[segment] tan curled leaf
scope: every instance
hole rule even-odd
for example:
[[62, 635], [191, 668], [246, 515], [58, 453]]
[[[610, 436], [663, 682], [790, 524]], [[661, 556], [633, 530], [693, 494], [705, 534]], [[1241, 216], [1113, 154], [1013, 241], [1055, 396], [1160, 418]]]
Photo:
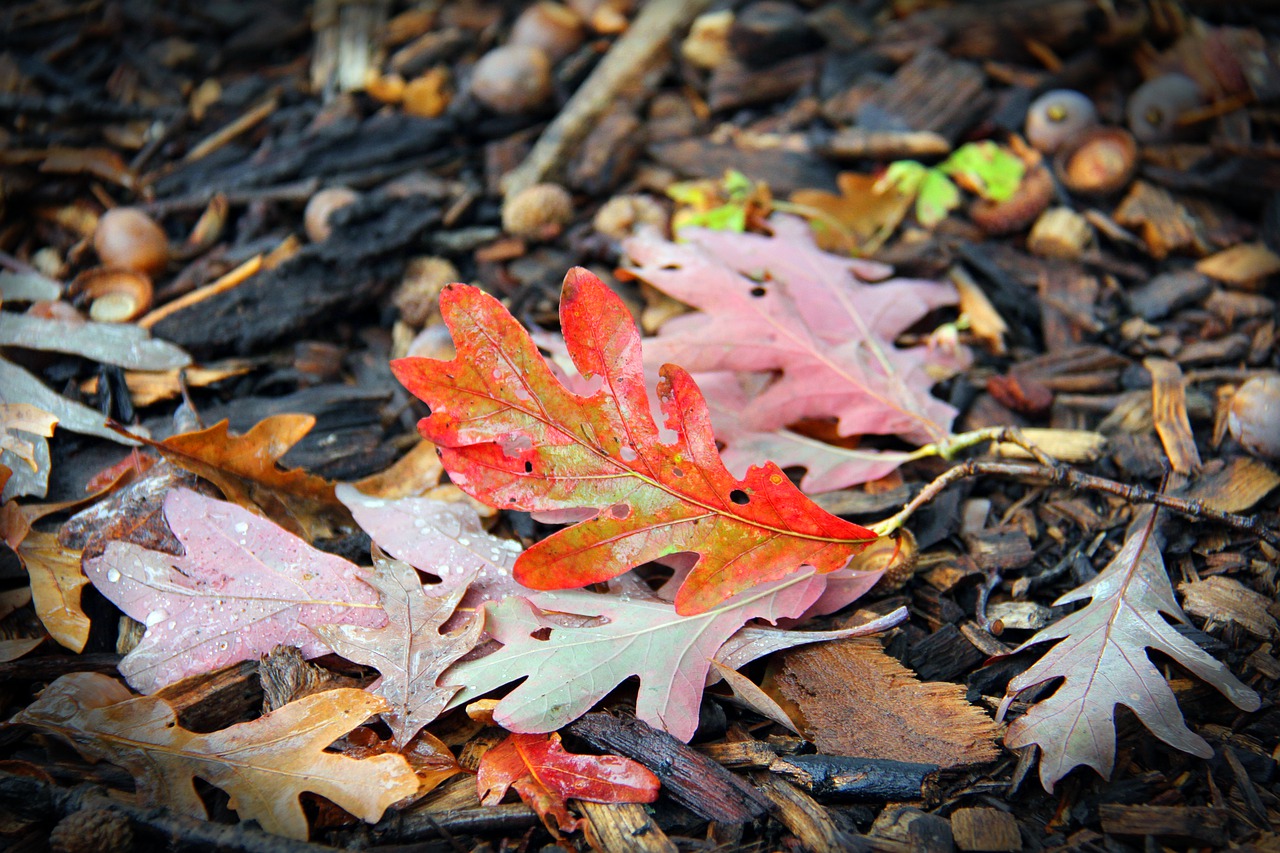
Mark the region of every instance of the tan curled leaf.
[[0, 450], [9, 451], [28, 464], [33, 471], [38, 469], [35, 440], [22, 434], [27, 433], [45, 438], [52, 437], [54, 425], [59, 421], [55, 415], [26, 403], [0, 403]]
[[965, 688], [960, 685], [919, 681], [912, 672], [884, 652], [879, 642], [873, 639], [853, 639], [790, 651], [773, 679], [780, 694], [803, 712], [804, 730], [823, 753], [935, 764], [945, 768], [989, 762], [1000, 754], [995, 742], [997, 728], [988, 716], [965, 700]]
[[30, 531], [17, 548], [17, 552], [28, 572], [35, 611], [48, 632], [58, 643], [77, 653], [83, 650], [89, 634], [90, 622], [81, 605], [82, 588], [89, 582], [81, 567], [81, 551], [62, 546], [55, 534], [36, 531]]
[[448, 666], [476, 646], [481, 635], [483, 619], [474, 615], [462, 628], [447, 634], [441, 632], [442, 625], [450, 618], [467, 588], [465, 581], [446, 595], [427, 596], [416, 571], [406, 563], [375, 554], [375, 570], [366, 582], [378, 592], [389, 622], [381, 629], [350, 625], [324, 625], [313, 628], [320, 639], [342, 657], [377, 669], [382, 677], [369, 688], [373, 694], [386, 698], [391, 710], [383, 714], [397, 744], [404, 745], [428, 723], [437, 717], [459, 688], [438, 686], [437, 679]]
[[255, 820], [268, 832], [306, 840], [309, 826], [298, 797], [302, 792], [318, 793], [364, 821], [376, 822], [390, 804], [417, 792], [419, 780], [401, 755], [387, 754], [361, 760], [325, 751], [332, 743], [386, 707], [384, 700], [356, 688], [341, 688], [305, 697], [260, 718], [211, 733], [194, 733], [179, 726], [172, 706], [153, 697], [133, 697], [120, 682], [97, 673], [75, 673], [59, 678], [11, 722], [32, 725], [66, 738], [85, 758], [107, 761], [128, 770], [136, 782], [138, 799], [145, 805], [167, 807], [182, 814], [208, 819], [195, 785], [196, 776], [229, 794], [229, 806], [244, 820]]
[[1154, 511], [1146, 509], [1134, 520], [1123, 547], [1096, 578], [1058, 598], [1055, 607], [1089, 598], [1091, 603], [1037, 633], [1015, 651], [1049, 640], [1062, 640], [1032, 667], [1011, 681], [997, 716], [1001, 719], [1016, 696], [1023, 690], [1057, 679], [1065, 679], [1051, 696], [1041, 700], [1010, 725], [1004, 742], [1014, 748], [1034, 743], [1041, 746], [1040, 779], [1049, 792], [1075, 766], [1088, 765], [1108, 779], [1114, 765], [1115, 747], [1114, 712], [1118, 703], [1130, 708], [1156, 737], [1174, 747], [1207, 759], [1213, 752], [1208, 743], [1185, 725], [1173, 691], [1148, 656], [1147, 649], [1160, 651], [1223, 693], [1240, 708], [1249, 712], [1260, 707], [1259, 697], [1222, 664], [1176, 631], [1164, 616], [1186, 623], [1186, 617], [1177, 605], [1156, 539]]

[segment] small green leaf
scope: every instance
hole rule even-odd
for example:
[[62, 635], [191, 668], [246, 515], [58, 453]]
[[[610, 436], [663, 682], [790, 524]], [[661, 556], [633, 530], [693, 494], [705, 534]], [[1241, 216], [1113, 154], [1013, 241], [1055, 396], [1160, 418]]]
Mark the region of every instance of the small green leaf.
[[959, 188], [944, 174], [936, 169], [926, 170], [919, 188], [916, 204], [916, 216], [921, 225], [927, 228], [932, 228], [946, 218], [950, 211], [959, 206], [961, 198]]
[[876, 185], [874, 190], [881, 192], [890, 187], [896, 188], [900, 193], [907, 195], [915, 195], [919, 190], [929, 169], [919, 162], [911, 160], [902, 160], [891, 163], [888, 167], [884, 175]]
[[999, 202], [1008, 199], [1016, 192], [1025, 172], [1025, 164], [1010, 151], [990, 141], [967, 143], [959, 148], [937, 167], [941, 172], [960, 178], [972, 190], [986, 199]]

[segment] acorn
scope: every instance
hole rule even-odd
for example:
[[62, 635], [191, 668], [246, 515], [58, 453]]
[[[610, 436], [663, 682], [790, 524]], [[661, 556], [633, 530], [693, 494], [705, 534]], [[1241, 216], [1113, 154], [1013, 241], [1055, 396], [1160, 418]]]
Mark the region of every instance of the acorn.
[[151, 280], [144, 274], [124, 269], [97, 267], [83, 272], [74, 279], [68, 289], [68, 295], [78, 298], [88, 303], [88, 313], [91, 320], [107, 323], [122, 323], [134, 320], [146, 313], [152, 305], [153, 291]]
[[598, 232], [616, 240], [621, 240], [632, 235], [638, 229], [645, 226], [652, 226], [664, 232], [668, 229], [669, 218], [666, 210], [659, 202], [647, 195], [635, 194], [611, 197], [597, 212], [592, 221], [592, 227]]
[[1138, 145], [1133, 135], [1121, 128], [1109, 127], [1095, 127], [1086, 130], [1067, 141], [1059, 148], [1054, 160], [1054, 169], [1060, 181], [1073, 193], [1090, 196], [1105, 196], [1123, 189], [1132, 180], [1138, 165]]
[[477, 62], [472, 72], [470, 87], [476, 100], [498, 113], [513, 114], [532, 111], [545, 104], [552, 94], [551, 62], [541, 49], [527, 45], [508, 45], [492, 49]]
[[445, 285], [460, 280], [460, 274], [454, 264], [442, 257], [425, 256], [411, 259], [407, 264], [404, 276], [392, 299], [393, 303], [399, 310], [403, 321], [415, 329], [421, 329], [438, 309], [438, 297]]
[[504, 230], [511, 235], [534, 241], [554, 239], [572, 219], [573, 212], [571, 195], [563, 187], [552, 183], [539, 183], [522, 190], [505, 200], [502, 210], [502, 222]]
[[93, 240], [95, 249], [104, 266], [134, 271], [148, 275], [154, 275], [163, 271], [169, 259], [168, 238], [164, 231], [149, 215], [138, 209], [129, 207], [119, 207], [108, 211], [99, 218]]
[[68, 814], [54, 826], [47, 840], [49, 849], [57, 853], [111, 853], [133, 849], [135, 839], [131, 821], [125, 814], [110, 808], [86, 808]]
[[1098, 120], [1097, 110], [1089, 98], [1075, 90], [1059, 89], [1045, 92], [1029, 106], [1024, 130], [1027, 140], [1036, 148], [1045, 153], [1053, 153], [1067, 140], [1078, 133], [1096, 124]]
[[1280, 375], [1271, 374], [1250, 378], [1232, 395], [1227, 416], [1227, 427], [1233, 437], [1251, 454], [1273, 460], [1280, 460]]
[[1145, 143], [1166, 142], [1178, 138], [1180, 129], [1176, 122], [1180, 115], [1202, 105], [1204, 101], [1199, 85], [1187, 75], [1174, 72], [1161, 75], [1142, 84], [1130, 95], [1126, 107], [1127, 124], [1138, 140]]
[[874, 540], [850, 562], [848, 568], [858, 571], [881, 571], [885, 572], [877, 583], [877, 589], [882, 592], [891, 592], [901, 589], [913, 576], [919, 561], [919, 549], [913, 534], [907, 528], [900, 528], [895, 534]]
[[345, 187], [330, 187], [316, 192], [307, 203], [304, 212], [304, 229], [311, 243], [319, 243], [329, 238], [332, 230], [328, 220], [334, 212], [356, 201], [360, 195], [353, 190]]
[[529, 46], [541, 49], [552, 64], [559, 62], [578, 48], [585, 39], [582, 21], [578, 14], [571, 9], [559, 3], [544, 0], [525, 9], [514, 22], [507, 44]]
[[1052, 176], [1044, 165], [1037, 165], [1027, 170], [1013, 197], [997, 202], [980, 198], [975, 201], [969, 211], [971, 220], [990, 236], [1013, 233], [1031, 224], [1048, 206], [1052, 200], [1054, 191]]

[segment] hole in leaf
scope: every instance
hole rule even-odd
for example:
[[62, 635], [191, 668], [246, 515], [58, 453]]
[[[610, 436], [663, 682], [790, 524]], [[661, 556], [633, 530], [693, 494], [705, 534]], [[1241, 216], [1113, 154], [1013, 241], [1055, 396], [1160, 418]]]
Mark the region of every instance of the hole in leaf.
[[627, 462], [635, 461], [638, 457], [637, 451], [632, 447], [628, 445], [622, 445], [619, 452], [622, 459]]
[[751, 295], [754, 297], [762, 297], [766, 295], [768, 291], [764, 286], [757, 285], [750, 290]]
[[730, 492], [729, 498], [735, 505], [745, 505], [749, 503], [750, 497], [746, 492], [740, 489], [735, 489]]
[[677, 467], [672, 468], [672, 473], [677, 477], [684, 477], [684, 472], [682, 468]]
[[609, 510], [610, 515], [614, 518], [620, 520], [628, 518], [631, 513], [631, 508], [628, 504], [619, 503], [611, 506]]
[[548, 641], [550, 637], [552, 628], [543, 626], [532, 632], [530, 636], [534, 639], [542, 641]]
[[532, 473], [533, 469], [533, 465], [532, 465], [531, 461], [525, 460], [524, 467], [525, 473]]

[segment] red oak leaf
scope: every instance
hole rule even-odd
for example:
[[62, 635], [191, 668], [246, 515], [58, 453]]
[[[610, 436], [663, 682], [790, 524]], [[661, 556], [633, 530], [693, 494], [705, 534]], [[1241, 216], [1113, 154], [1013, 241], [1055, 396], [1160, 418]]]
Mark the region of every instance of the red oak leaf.
[[637, 762], [618, 756], [579, 755], [566, 752], [560, 742], [560, 735], [553, 734], [512, 734], [504, 741], [485, 753], [478, 768], [477, 782], [482, 805], [498, 805], [510, 787], [514, 787], [521, 798], [540, 815], [550, 831], [573, 832], [581, 823], [569, 814], [566, 800], [571, 798], [599, 803], [647, 803], [656, 800], [660, 783], [655, 775]]
[[496, 506], [538, 512], [585, 508], [597, 511], [588, 519], [554, 534], [521, 554], [514, 567], [515, 580], [534, 589], [575, 588], [606, 580], [643, 563], [676, 553], [695, 552], [700, 558], [674, 599], [679, 613], [700, 613], [740, 591], [784, 576], [807, 564], [823, 572], [840, 568], [875, 535], [827, 513], [803, 495], [772, 462], [748, 470], [741, 481], [728, 473], [717, 451], [704, 398], [687, 372], [676, 365], [663, 366], [658, 389], [666, 430], [655, 424], [646, 388], [639, 333], [622, 301], [591, 273], [577, 267], [566, 276], [561, 299], [561, 322], [570, 356], [583, 378], [599, 377], [602, 386], [591, 396], [574, 395], [555, 377], [527, 333], [496, 299], [471, 286], [450, 284], [441, 295], [441, 310], [459, 355], [451, 362], [409, 357], [392, 363], [397, 378], [433, 410], [419, 425], [422, 434], [437, 445], [453, 481], [472, 496]]

